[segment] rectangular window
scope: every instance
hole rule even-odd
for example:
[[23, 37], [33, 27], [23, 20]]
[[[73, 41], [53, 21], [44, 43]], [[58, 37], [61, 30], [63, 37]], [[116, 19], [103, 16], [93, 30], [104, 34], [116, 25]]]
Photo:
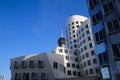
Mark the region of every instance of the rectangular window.
[[[15, 73], [15, 80], [20, 80], [20, 73]], [[1, 78], [0, 77], [0, 79], [1, 79]]]
[[48, 80], [48, 74], [47, 73], [43, 73], [42, 71], [41, 76], [41, 80]]
[[96, 58], [94, 59], [93, 60], [93, 64], [97, 64], [97, 62]]
[[88, 70], [85, 70], [86, 74], [87, 76], [88, 74]]
[[89, 57], [89, 53], [86, 53], [86, 58]]
[[88, 62], [88, 65], [91, 65], [91, 60], [86, 61]]
[[43, 68], [44, 66], [44, 62], [41, 60], [38, 61], [38, 66], [39, 68]]
[[38, 74], [36, 73], [32, 73], [32, 80], [38, 80]]
[[68, 53], [68, 51], [69, 50], [65, 49], [65, 53]]
[[76, 76], [76, 71], [73, 71], [73, 76]]
[[93, 49], [91, 52], [91, 55], [95, 55], [95, 51]]
[[84, 62], [84, 67], [86, 67], [86, 62]]
[[68, 68], [69, 66], [70, 68], [70, 63], [66, 63]]
[[79, 69], [81, 67], [78, 65], [76, 65], [76, 68]]
[[68, 75], [71, 75], [71, 71], [69, 69], [67, 72]]
[[114, 56], [114, 60], [117, 60], [115, 61], [120, 60], [120, 43], [116, 44], [112, 44], [112, 48]]
[[29, 73], [23, 73], [23, 79], [21, 80], [29, 80]]
[[53, 62], [53, 67], [54, 69], [58, 69], [58, 63], [57, 62]]
[[90, 69], [90, 74], [94, 74], [94, 70], [92, 69]]
[[93, 46], [93, 44], [91, 43], [89, 43], [89, 47], [92, 48]]
[[22, 68], [26, 68], [27, 67], [26, 62], [27, 61], [22, 61], [21, 66]]
[[109, 33], [110, 34], [112, 34], [120, 31], [120, 22], [119, 18], [117, 19], [112, 20], [108, 22], [107, 21], [107, 25]]
[[63, 49], [59, 49], [59, 52], [62, 53], [63, 51]]
[[103, 42], [105, 37], [104, 29], [100, 30], [100, 31], [95, 33], [95, 35], [96, 43], [99, 44]]
[[72, 64], [72, 68], [75, 68], [75, 64]]
[[66, 56], [66, 60], [69, 60], [69, 56]]
[[35, 62], [32, 60], [30, 60], [29, 63], [30, 68], [34, 68], [35, 66]]
[[89, 0], [89, 8], [92, 9], [98, 4], [98, 1], [96, 0]]
[[93, 25], [96, 25], [102, 18], [102, 13], [100, 11], [96, 13], [97, 14], [92, 15], [92, 21]]
[[15, 61], [14, 66], [14, 68], [19, 68], [19, 62], [17, 61]]

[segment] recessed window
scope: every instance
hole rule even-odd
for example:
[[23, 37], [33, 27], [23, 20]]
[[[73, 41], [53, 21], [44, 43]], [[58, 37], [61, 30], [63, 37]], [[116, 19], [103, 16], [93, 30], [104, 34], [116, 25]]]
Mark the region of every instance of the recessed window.
[[82, 37], [84, 37], [84, 33], [82, 33]]
[[53, 62], [53, 67], [54, 69], [58, 69], [58, 63], [57, 62]]
[[91, 43], [89, 43], [89, 47], [92, 48], [93, 48], [93, 44]]
[[72, 26], [72, 29], [74, 29], [74, 26]]
[[89, 0], [89, 8], [92, 9], [98, 4], [98, 0]]
[[96, 43], [99, 44], [103, 42], [105, 37], [104, 29], [100, 30], [100, 31], [95, 33], [95, 35]]
[[81, 31], [83, 31], [83, 28], [81, 28]]
[[63, 49], [59, 49], [59, 52], [62, 53], [63, 51]]
[[96, 58], [94, 59], [93, 60], [93, 64], [97, 64], [97, 62]]
[[76, 42], [76, 39], [74, 39], [74, 42]]
[[81, 67], [78, 65], [76, 65], [76, 68], [79, 69]]
[[72, 22], [72, 25], [74, 25], [74, 22]]
[[79, 25], [75, 26], [78, 28], [79, 28]]
[[87, 46], [85, 44], [84, 49], [85, 50], [87, 50]]
[[21, 80], [29, 80], [29, 73], [23, 73], [23, 79]]
[[91, 65], [91, 60], [89, 60], [87, 61], [88, 65]]
[[63, 51], [66, 53], [68, 53], [68, 50], [66, 49]]
[[119, 25], [120, 21], [119, 18], [117, 19], [115, 19], [111, 21], [107, 22], [107, 26], [108, 28], [109, 34], [112, 34], [120, 31], [120, 23]]
[[70, 68], [70, 63], [66, 63], [68, 68], [69, 66]]
[[81, 52], [83, 52], [83, 48], [81, 48]]
[[30, 60], [29, 63], [30, 68], [34, 68], [35, 66], [35, 62], [32, 60]]
[[47, 73], [43, 73], [42, 71], [41, 76], [41, 80], [48, 80], [48, 74]]
[[95, 55], [95, 51], [93, 49], [91, 52], [91, 55]]
[[73, 38], [75, 38], [75, 35], [73, 35]]
[[22, 68], [26, 68], [27, 66], [26, 61], [22, 61], [21, 66]]
[[32, 80], [38, 80], [38, 74], [36, 73], [32, 73]]
[[38, 60], [38, 66], [39, 68], [43, 68], [44, 67], [44, 63], [43, 60]]
[[114, 7], [113, 3], [112, 2], [108, 2], [110, 3], [103, 5], [104, 14], [107, 15], [111, 12], [113, 11]]
[[85, 42], [85, 38], [83, 41], [83, 44], [85, 44], [86, 40]]
[[75, 43], [74, 48], [77, 48], [77, 45]]
[[94, 74], [94, 70], [92, 69], [90, 69], [90, 74]]
[[114, 56], [114, 60], [117, 60], [115, 61], [120, 60], [120, 43], [116, 43], [118, 44], [112, 44], [112, 48]]
[[87, 34], [89, 34], [89, 30], [87, 30]]
[[78, 24], [78, 21], [76, 21], [76, 24]]
[[84, 62], [84, 67], [86, 67], [86, 62]]
[[13, 79], [17, 80], [20, 80], [20, 73], [15, 73], [15, 78]]
[[86, 26], [86, 30], [88, 27], [88, 23]]
[[99, 12], [93, 15], [92, 16], [92, 21], [93, 25], [96, 25], [102, 18], [102, 14], [99, 10]]
[[85, 58], [83, 54], [82, 57], [83, 60]]
[[66, 60], [69, 60], [69, 56], [66, 56]]
[[78, 62], [78, 58], [75, 58], [75, 61]]
[[88, 74], [88, 70], [85, 70], [86, 74], [87, 76]]
[[67, 72], [68, 75], [71, 75], [71, 71], [69, 69]]
[[14, 66], [15, 68], [19, 68], [19, 62], [17, 61], [15, 61]]
[[75, 30], [73, 30], [73, 33], [75, 33]]
[[90, 35], [89, 37], [88, 35], [88, 41], [92, 40], [91, 39]]
[[75, 64], [72, 64], [72, 68], [75, 68]]
[[89, 57], [89, 53], [86, 53], [86, 58]]
[[76, 71], [73, 71], [73, 76], [76, 76]]

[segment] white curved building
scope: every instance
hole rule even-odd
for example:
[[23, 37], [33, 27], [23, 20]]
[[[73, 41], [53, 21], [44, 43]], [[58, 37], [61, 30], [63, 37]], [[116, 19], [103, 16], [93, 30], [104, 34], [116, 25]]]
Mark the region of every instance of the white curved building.
[[93, 39], [92, 32], [90, 24], [90, 20], [83, 16], [77, 15], [74, 15], [70, 16], [67, 20], [67, 34], [68, 48], [72, 49], [78, 52], [78, 54], [80, 65], [81, 71], [81, 75], [86, 77], [90, 76], [94, 76], [98, 75], [98, 73], [96, 69], [97, 69], [98, 65], [97, 65], [98, 63], [97, 62], [95, 50], [94, 43]]
[[77, 15], [74, 15], [70, 16], [67, 20], [66, 24], [67, 28], [67, 40], [68, 48], [75, 50], [77, 50], [77, 37], [76, 32], [79, 27], [87, 18], [83, 16]]

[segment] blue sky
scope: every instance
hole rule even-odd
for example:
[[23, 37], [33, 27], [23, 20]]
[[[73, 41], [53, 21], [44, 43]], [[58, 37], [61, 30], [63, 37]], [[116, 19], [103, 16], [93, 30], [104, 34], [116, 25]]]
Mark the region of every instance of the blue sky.
[[0, 0], [0, 51], [1, 57], [0, 59], [1, 63], [0, 70], [0, 74], [2, 74], [6, 77], [10, 78], [10, 68], [9, 70], [10, 64], [10, 59], [16, 57], [24, 55], [33, 54], [35, 53], [48, 52], [55, 47], [57, 47], [57, 41], [60, 36], [60, 32], [62, 28], [64, 31], [64, 36], [66, 33], [65, 34], [66, 24], [66, 19], [71, 15], [77, 14], [82, 15], [88, 17], [88, 12], [86, 2], [86, 0]]

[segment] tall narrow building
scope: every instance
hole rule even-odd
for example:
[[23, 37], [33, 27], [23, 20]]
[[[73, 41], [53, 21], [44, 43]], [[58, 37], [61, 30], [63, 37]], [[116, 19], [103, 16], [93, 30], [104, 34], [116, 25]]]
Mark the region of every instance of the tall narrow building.
[[98, 76], [99, 74], [97, 70], [98, 66], [97, 59], [96, 59], [97, 57], [96, 56], [94, 44], [92, 30], [90, 24], [90, 20], [83, 16], [77, 15], [74, 15], [70, 16], [67, 20], [67, 36], [68, 44], [68, 48], [73, 49], [75, 51], [77, 51], [78, 58], [79, 58], [81, 76], [87, 77], [90, 76]]
[[112, 80], [110, 79], [115, 80], [119, 80], [120, 78], [120, 0], [87, 0], [88, 5], [88, 9], [90, 17], [92, 29], [93, 29], [94, 39], [96, 49], [97, 57], [98, 55], [99, 64], [101, 71], [103, 80], [105, 79], [105, 80], [107, 79]]

